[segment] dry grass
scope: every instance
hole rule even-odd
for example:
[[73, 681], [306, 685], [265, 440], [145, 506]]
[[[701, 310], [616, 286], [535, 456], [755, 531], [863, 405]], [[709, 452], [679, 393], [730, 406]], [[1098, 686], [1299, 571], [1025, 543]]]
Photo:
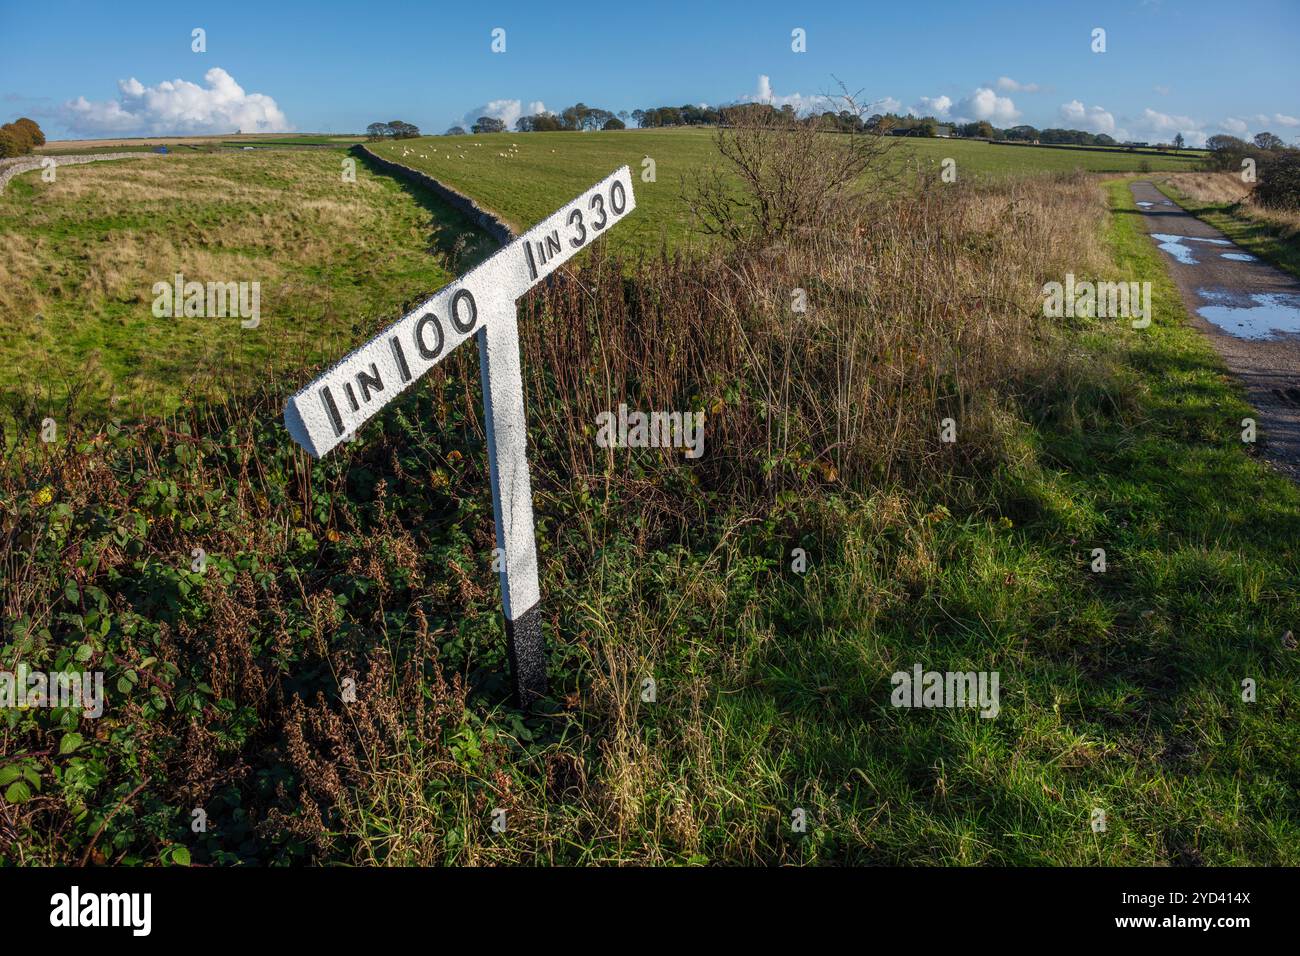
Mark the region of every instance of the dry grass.
[[1234, 206], [1233, 213], [1248, 221], [1268, 227], [1287, 241], [1300, 237], [1300, 209], [1270, 209], [1253, 201], [1254, 184], [1243, 183], [1239, 174], [1231, 172], [1172, 173], [1163, 178], [1182, 194], [1199, 203], [1218, 206]]
[[[625, 298], [618, 270], [588, 270], [581, 281], [558, 281], [534, 303], [540, 320], [526, 323], [522, 340], [533, 389], [560, 391], [565, 419], [534, 421], [546, 439], [566, 448], [576, 474], [598, 479], [613, 466], [613, 454], [597, 448], [584, 431], [599, 413], [626, 400], [632, 408], [705, 410], [711, 450], [700, 467], [722, 485], [774, 493], [813, 474], [833, 483], [885, 480], [922, 469], [923, 463], [952, 451], [936, 442], [941, 418], [950, 415], [966, 422], [961, 454], [979, 456], [986, 446], [974, 437], [982, 430], [996, 440], [995, 397], [1049, 354], [1038, 289], [1045, 280], [1098, 272], [1106, 266], [1097, 236], [1105, 215], [1104, 203], [1087, 176], [1065, 176], [971, 188], [952, 186], [923, 196], [851, 206], [843, 221], [752, 255], [720, 256], [693, 267], [662, 259], [642, 263], [634, 295]], [[805, 291], [807, 312], [792, 311], [795, 290]]]

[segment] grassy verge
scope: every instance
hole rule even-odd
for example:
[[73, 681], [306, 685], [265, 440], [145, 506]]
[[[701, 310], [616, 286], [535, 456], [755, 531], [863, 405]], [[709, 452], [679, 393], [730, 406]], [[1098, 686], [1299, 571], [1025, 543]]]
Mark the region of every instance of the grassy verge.
[[[274, 395], [183, 421], [80, 434], [67, 447], [17, 449], [0, 489], [5, 665], [105, 669], [111, 699], [97, 722], [59, 711], [7, 711], [0, 741], [5, 862], [642, 863], [1293, 864], [1300, 862], [1297, 654], [1280, 639], [1300, 618], [1300, 491], [1254, 459], [1236, 438], [1246, 406], [1209, 346], [1188, 325], [1156, 251], [1131, 215], [1110, 215], [1086, 180], [941, 193], [756, 262], [656, 262], [625, 279], [621, 265], [596, 256], [530, 299], [522, 332], [553, 700], [545, 718], [513, 711], [505, 694], [475, 355], [461, 349], [341, 453], [313, 466], [287, 444]], [[1142, 331], [1109, 320], [1045, 326], [1036, 290], [1062, 273], [1154, 281], [1155, 325]], [[703, 459], [594, 447], [593, 413], [625, 399], [634, 408], [705, 408], [709, 442]], [[892, 674], [914, 668], [999, 673], [999, 712], [891, 707]], [[793, 284], [809, 291], [810, 313], [797, 319], [783, 305]], [[1133, 209], [1124, 183], [1108, 190], [1115, 209]], [[939, 420], [952, 416], [959, 440], [939, 442]], [[195, 807], [207, 813], [208, 831], [191, 831]], [[1243, 680], [1256, 681], [1258, 700], [1242, 701]]]
[[[1201, 174], [1194, 177], [1178, 177], [1156, 181], [1157, 188], [1191, 213], [1215, 228], [1245, 250], [1266, 260], [1300, 278], [1300, 225], [1295, 214], [1271, 213], [1244, 199], [1224, 199], [1217, 196], [1221, 189], [1207, 190], [1197, 187], [1206, 179], [1224, 180], [1222, 174]], [[1229, 176], [1241, 194], [1246, 189]]]

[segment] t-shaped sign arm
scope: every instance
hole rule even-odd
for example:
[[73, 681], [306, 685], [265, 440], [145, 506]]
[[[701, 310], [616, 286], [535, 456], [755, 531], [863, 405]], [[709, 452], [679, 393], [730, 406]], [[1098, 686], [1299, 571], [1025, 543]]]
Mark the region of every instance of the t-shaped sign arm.
[[471, 335], [478, 339], [497, 543], [497, 556], [513, 680], [520, 706], [528, 706], [546, 694], [545, 658], [541, 635], [538, 572], [526, 447], [526, 424], [517, 322], [516, 300], [636, 207], [630, 173], [626, 165], [550, 216], [339, 361], [287, 401], [284, 420], [293, 439], [317, 459], [326, 454]]

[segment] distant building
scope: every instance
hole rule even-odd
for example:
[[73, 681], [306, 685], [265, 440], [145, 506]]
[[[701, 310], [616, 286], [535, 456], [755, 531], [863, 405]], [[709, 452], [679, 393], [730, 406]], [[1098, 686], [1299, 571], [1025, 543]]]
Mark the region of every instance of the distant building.
[[953, 134], [953, 127], [949, 125], [940, 125], [936, 127], [935, 136], [941, 138], [950, 138]]

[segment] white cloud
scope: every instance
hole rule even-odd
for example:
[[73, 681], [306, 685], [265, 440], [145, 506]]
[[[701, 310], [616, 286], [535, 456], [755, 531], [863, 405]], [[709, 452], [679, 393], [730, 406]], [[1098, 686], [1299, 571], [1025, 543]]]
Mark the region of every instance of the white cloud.
[[509, 130], [513, 130], [515, 123], [521, 116], [535, 115], [546, 111], [543, 101], [533, 101], [525, 105], [520, 99], [499, 99], [477, 107], [465, 113], [461, 125], [468, 129], [481, 117], [501, 119]]
[[62, 116], [70, 130], [81, 135], [117, 134], [181, 134], [249, 132], [281, 132], [293, 129], [272, 97], [259, 93], [246, 93], [224, 69], [215, 66], [204, 75], [206, 87], [181, 79], [164, 81], [153, 87], [145, 86], [133, 77], [118, 82], [119, 99], [98, 102], [90, 101], [83, 96], [63, 103]]
[[1061, 105], [1059, 109], [1059, 116], [1065, 128], [1083, 130], [1095, 133], [1104, 133], [1113, 137], [1117, 131], [1114, 116], [1100, 106], [1085, 107], [1083, 103], [1077, 99]]
[[738, 98], [738, 102], [747, 102], [766, 103], [778, 108], [790, 105], [797, 113], [820, 112], [837, 107], [832, 98], [822, 95], [805, 96], [800, 93], [781, 95], [775, 93], [769, 76], [764, 74], [758, 77], [756, 88], [753, 93], [744, 95]]
[[1036, 83], [1020, 83], [1010, 77], [1004, 76], [1000, 76], [996, 82], [997, 89], [1006, 92], [1039, 93], [1042, 89], [1041, 85]]
[[1251, 117], [1227, 117], [1218, 123], [1217, 128], [1233, 136], [1250, 139], [1252, 132], [1275, 131], [1280, 128], [1294, 128], [1300, 125], [1300, 119], [1286, 114], [1276, 113], [1272, 114], [1257, 114]]
[[968, 96], [957, 102], [954, 117], [969, 121], [986, 120], [998, 127], [1014, 125], [1021, 115], [1010, 98], [997, 95], [993, 90], [987, 87], [979, 87]]
[[909, 113], [914, 116], [933, 116], [937, 118], [947, 118], [953, 102], [947, 95], [941, 95], [937, 97], [921, 97], [919, 102], [909, 109]]
[[[806, 95], [799, 93], [780, 95], [774, 91], [769, 75], [759, 75], [755, 91], [740, 96], [733, 102], [742, 103], [766, 103], [778, 108], [789, 105], [799, 114], [830, 111], [838, 112], [847, 106], [843, 97], [820, 94]], [[902, 102], [892, 97], [886, 96], [873, 101], [859, 104], [864, 116], [880, 113], [897, 113], [902, 107]]]
[[1134, 128], [1132, 138], [1140, 141], [1159, 142], [1170, 142], [1177, 133], [1183, 133], [1187, 146], [1196, 147], [1203, 146], [1206, 139], [1204, 128], [1206, 124], [1191, 117], [1167, 114], [1148, 108], [1144, 109], [1142, 115], [1132, 123]]
[[1155, 93], [1165, 96], [1169, 95], [1171, 91], [1170, 87], [1166, 85], [1157, 85], [1153, 87]]

